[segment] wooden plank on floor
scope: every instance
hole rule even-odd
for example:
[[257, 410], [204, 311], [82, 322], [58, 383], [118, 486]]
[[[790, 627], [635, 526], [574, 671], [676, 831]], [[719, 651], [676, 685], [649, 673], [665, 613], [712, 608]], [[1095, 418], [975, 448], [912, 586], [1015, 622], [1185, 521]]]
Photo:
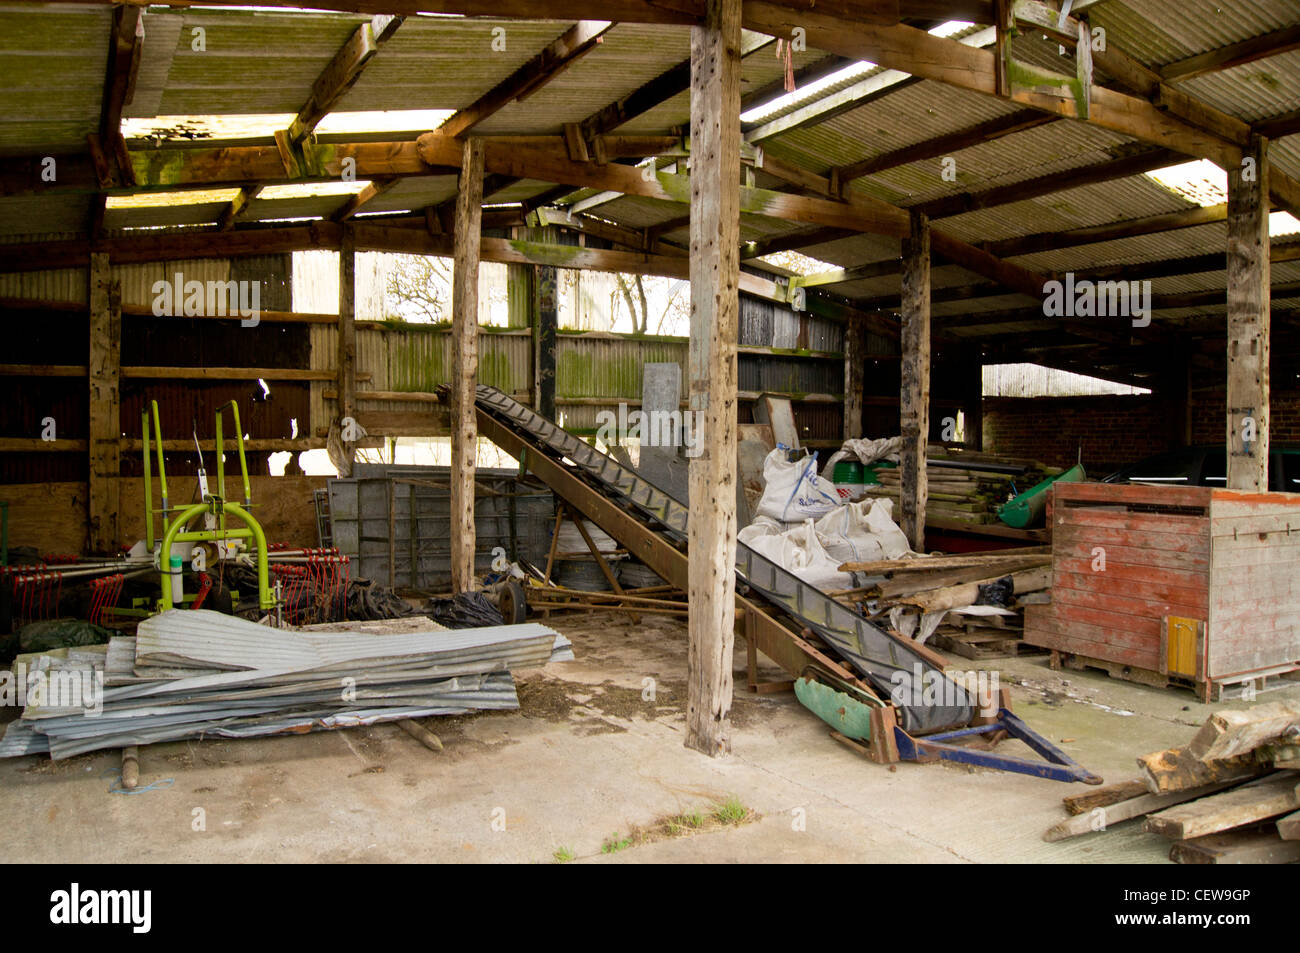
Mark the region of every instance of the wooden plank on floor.
[[1300, 703], [1275, 702], [1256, 706], [1249, 709], [1220, 711], [1211, 716], [1187, 746], [1188, 752], [1203, 761], [1223, 759], [1248, 753], [1266, 742], [1282, 737], [1290, 729], [1300, 730]]
[[1184, 746], [1150, 754], [1137, 758], [1139, 769], [1151, 793], [1163, 793], [1200, 787], [1211, 782], [1233, 780], [1247, 780], [1265, 772], [1267, 768], [1255, 762], [1252, 756], [1244, 756], [1228, 760], [1205, 762], [1188, 752]]
[[1222, 793], [1177, 806], [1153, 815], [1147, 819], [1144, 829], [1173, 838], [1186, 840], [1239, 827], [1292, 811], [1300, 807], [1299, 783], [1291, 773], [1283, 773], [1247, 784]]
[[1278, 819], [1276, 824], [1279, 835], [1283, 840], [1290, 841], [1300, 841], [1300, 810]]
[[1223, 790], [1227, 784], [1216, 784], [1185, 791], [1177, 791], [1159, 795], [1146, 793], [1110, 804], [1097, 806], [1058, 823], [1044, 833], [1043, 841], [1054, 842], [1093, 832], [1103, 831], [1116, 824], [1158, 811]]
[[1072, 815], [1078, 815], [1098, 807], [1104, 807], [1149, 793], [1145, 783], [1142, 779], [1133, 779], [1080, 793], [1067, 796], [1062, 799], [1067, 812]]
[[1171, 847], [1170, 859], [1179, 864], [1285, 864], [1300, 861], [1300, 841], [1288, 841], [1267, 830], [1218, 833], [1176, 843]]

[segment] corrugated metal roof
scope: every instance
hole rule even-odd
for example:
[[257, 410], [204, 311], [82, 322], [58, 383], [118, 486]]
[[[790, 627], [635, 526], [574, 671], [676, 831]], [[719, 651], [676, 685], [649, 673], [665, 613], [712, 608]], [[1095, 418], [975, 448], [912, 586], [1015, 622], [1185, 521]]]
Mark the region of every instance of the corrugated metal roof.
[[[85, 195], [65, 194], [45, 195], [22, 195], [0, 198], [0, 235], [10, 235], [57, 232], [84, 232], [89, 216], [91, 198]], [[3, 264], [3, 246], [0, 246], [0, 269]]]
[[975, 211], [942, 220], [941, 228], [969, 242], [994, 241], [1033, 232], [1063, 230], [1114, 222], [1190, 208], [1191, 203], [1143, 174], [1103, 183], [1064, 190], [1034, 199]]
[[[512, 21], [466, 20], [449, 17], [420, 16], [407, 19], [366, 68], [357, 84], [347, 93], [337, 108], [341, 111], [363, 111], [394, 108], [457, 109], [470, 104], [533, 57], [572, 25], [572, 21]], [[505, 50], [493, 50], [493, 28], [504, 28]], [[301, 89], [295, 111], [299, 108], [306, 89]]]
[[110, 7], [39, 6], [5, 6], [0, 12], [0, 154], [51, 154], [84, 150], [86, 135], [98, 129], [107, 61], [108, 41], [113, 15]]
[[[559, 134], [563, 123], [583, 121], [602, 105], [633, 92], [690, 55], [689, 34], [677, 28], [653, 25], [621, 24], [604, 33], [601, 43], [533, 95], [509, 105], [476, 127], [480, 134]], [[601, 90], [599, 100], [593, 101], [592, 89]]]
[[1163, 0], [1111, 0], [1093, 7], [1087, 12], [1091, 25], [1105, 27], [1108, 40], [1148, 65], [1157, 67], [1291, 25], [1296, 21], [1296, 7], [1292, 0], [1184, 0], [1174, 3]]
[[[190, 10], [186, 10], [166, 74], [154, 78], [163, 88], [158, 111], [160, 115], [279, 113], [298, 113], [314, 81], [359, 24], [370, 18], [329, 14], [289, 14], [228, 10]], [[143, 26], [148, 36], [151, 16], [146, 14]]]
[[[295, 113], [305, 101], [313, 81], [365, 17], [338, 13], [154, 8], [145, 14], [145, 51], [128, 115]], [[0, 152], [83, 151], [85, 134], [98, 126], [111, 9], [61, 6], [6, 7], [0, 14]], [[337, 107], [340, 112], [390, 108], [457, 109], [469, 104], [567, 30], [572, 21], [517, 22], [422, 15], [408, 18]], [[768, 153], [822, 171], [956, 131], [1024, 108], [930, 80], [895, 87], [862, 107], [764, 142]], [[942, 181], [938, 160], [921, 161], [857, 180], [852, 188], [901, 205], [1071, 172], [1122, 154], [1134, 141], [1094, 126], [1063, 120], [957, 152], [957, 182]], [[609, 31], [600, 45], [528, 99], [509, 105], [477, 129], [486, 134], [557, 133], [562, 123], [582, 119], [689, 58], [688, 29], [620, 23]], [[1091, 23], [1106, 27], [1110, 42], [1155, 67], [1296, 23], [1295, 0], [1184, 1], [1112, 0], [1089, 9]], [[1142, 175], [942, 219], [938, 227], [972, 243], [1095, 225], [1189, 208], [1191, 203]], [[1187, 80], [1180, 87], [1231, 114], [1252, 122], [1300, 108], [1300, 51]], [[1064, 271], [1216, 252], [1224, 246], [1223, 225], [1208, 226], [1024, 256], [1017, 261], [1034, 269]], [[87, 196], [0, 198], [0, 234], [83, 231], [90, 211]], [[198, 205], [110, 210], [106, 228], [214, 223], [226, 205], [209, 201]], [[368, 204], [366, 212], [414, 210], [454, 197], [454, 176], [403, 180]], [[898, 257], [898, 241], [862, 234], [802, 250], [811, 257], [846, 267]], [[683, 215], [685, 206], [628, 196], [599, 207], [599, 216], [642, 229]], [[248, 220], [329, 216], [345, 199], [333, 196], [254, 200]], [[683, 92], [617, 130], [627, 134], [668, 132], [689, 122], [689, 95]], [[742, 90], [751, 91], [780, 78], [785, 65], [772, 44], [745, 58]], [[1069, 69], [1055, 42], [1029, 32], [1013, 41], [1017, 57], [1040, 65]], [[741, 235], [751, 241], [809, 227], [803, 224], [745, 215]], [[872, 297], [896, 292], [897, 275], [833, 286], [835, 293]], [[1300, 135], [1273, 142], [1271, 156], [1278, 169], [1300, 175]], [[936, 313], [1014, 308], [1023, 296], [936, 304]], [[1160, 290], [1191, 290], [1223, 284], [1220, 272], [1158, 280]], [[525, 180], [489, 197], [492, 202], [520, 201], [551, 189], [549, 183]], [[974, 283], [977, 277], [958, 267], [935, 268], [935, 288]], [[814, 48], [794, 54], [795, 70], [824, 57]], [[1294, 272], [1290, 263], [1274, 269], [1275, 282]], [[505, 28], [505, 50], [492, 49], [499, 28]], [[847, 76], [828, 93], [862, 79]], [[199, 27], [206, 49], [194, 49]], [[684, 242], [684, 226], [668, 236]]]

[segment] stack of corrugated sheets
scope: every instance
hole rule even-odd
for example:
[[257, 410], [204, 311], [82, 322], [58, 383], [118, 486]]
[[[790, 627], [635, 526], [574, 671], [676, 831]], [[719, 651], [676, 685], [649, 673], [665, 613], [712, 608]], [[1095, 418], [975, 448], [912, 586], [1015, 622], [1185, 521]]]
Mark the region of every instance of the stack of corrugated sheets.
[[69, 650], [63, 658], [46, 659], [42, 667], [80, 674], [86, 685], [103, 674], [102, 712], [80, 707], [56, 707], [53, 691], [43, 704], [29, 704], [0, 741], [0, 756], [48, 752], [56, 759], [99, 749], [207, 736], [244, 737], [346, 727], [400, 719], [519, 707], [511, 671], [574, 658], [570, 642], [552, 629], [534, 623], [448, 631], [427, 619], [403, 620], [395, 631], [338, 630], [334, 625], [298, 630], [271, 628], [215, 612], [171, 610], [141, 622], [136, 638], [116, 638], [104, 649]]

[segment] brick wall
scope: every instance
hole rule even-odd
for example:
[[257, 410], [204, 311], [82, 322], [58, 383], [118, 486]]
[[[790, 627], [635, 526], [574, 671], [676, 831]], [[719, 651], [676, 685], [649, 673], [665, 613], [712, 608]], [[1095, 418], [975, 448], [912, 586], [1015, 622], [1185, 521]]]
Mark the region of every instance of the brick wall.
[[[1195, 391], [1193, 398], [1193, 442], [1199, 444], [1221, 444], [1225, 442], [1226, 421], [1225, 414], [1226, 395], [1223, 390], [1213, 391]], [[1271, 414], [1270, 441], [1279, 445], [1300, 446], [1300, 391], [1279, 392], [1270, 394], [1270, 410]]]
[[1174, 445], [1174, 426], [1164, 401], [1152, 395], [1013, 398], [985, 398], [983, 405], [984, 451], [1029, 458], [1052, 466], [1068, 466], [1075, 463], [1081, 446], [1083, 463], [1090, 476], [1099, 478], [1124, 465], [1167, 450]]
[[[1083, 462], [1090, 476], [1101, 477], [1125, 465], [1183, 444], [1174, 409], [1157, 395], [1015, 398], [984, 398], [984, 451], [1026, 457], [1057, 467], [1074, 464], [1080, 444], [1083, 449]], [[1225, 443], [1225, 391], [1195, 390], [1191, 407], [1192, 443], [1213, 445]], [[1300, 391], [1274, 392], [1270, 398], [1272, 443], [1300, 446]]]

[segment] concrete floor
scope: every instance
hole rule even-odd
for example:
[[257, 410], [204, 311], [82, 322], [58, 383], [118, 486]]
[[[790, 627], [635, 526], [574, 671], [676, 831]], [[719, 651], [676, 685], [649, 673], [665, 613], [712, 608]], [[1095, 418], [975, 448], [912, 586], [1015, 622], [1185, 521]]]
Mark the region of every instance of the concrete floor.
[[[1058, 844], [1043, 843], [1041, 832], [1065, 816], [1059, 799], [1084, 787], [946, 764], [877, 766], [840, 745], [789, 693], [755, 697], [743, 691], [743, 641], [738, 641], [732, 756], [714, 761], [684, 748], [685, 628], [681, 621], [648, 617], [638, 626], [617, 613], [555, 615], [550, 623], [573, 640], [578, 660], [519, 674], [522, 710], [426, 721], [447, 745], [443, 754], [431, 752], [393, 725], [263, 740], [168, 743], [141, 749], [141, 793], [109, 794], [120, 763], [115, 750], [54, 763], [43, 756], [0, 761], [0, 862], [380, 861], [549, 863], [562, 847], [580, 862], [1165, 862], [1169, 843], [1130, 824]], [[1110, 783], [1135, 776], [1135, 756], [1185, 742], [1216, 706], [1200, 705], [1188, 691], [1155, 690], [1092, 673], [1052, 672], [1042, 656], [996, 662], [1021, 718]], [[734, 795], [760, 818], [741, 827], [650, 842], [604, 855], [605, 840], [669, 815], [701, 809]], [[1300, 698], [1300, 684], [1259, 696], [1262, 701]], [[654, 679], [655, 700], [643, 700], [645, 679]]]

